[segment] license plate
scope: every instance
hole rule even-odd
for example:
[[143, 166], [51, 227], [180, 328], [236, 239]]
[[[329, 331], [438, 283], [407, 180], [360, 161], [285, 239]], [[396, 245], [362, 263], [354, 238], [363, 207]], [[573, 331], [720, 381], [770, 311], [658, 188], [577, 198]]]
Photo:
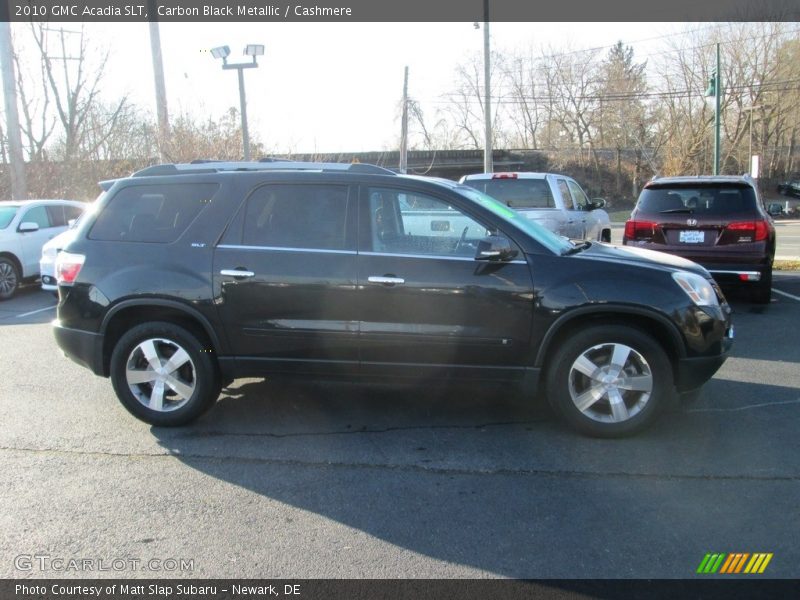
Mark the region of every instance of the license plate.
[[684, 243], [704, 243], [704, 231], [681, 231], [679, 234], [679, 242]]

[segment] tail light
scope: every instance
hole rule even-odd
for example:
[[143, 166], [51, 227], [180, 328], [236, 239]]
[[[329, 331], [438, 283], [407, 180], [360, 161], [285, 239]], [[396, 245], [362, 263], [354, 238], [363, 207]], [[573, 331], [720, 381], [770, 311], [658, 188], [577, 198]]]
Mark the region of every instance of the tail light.
[[650, 221], [643, 221], [629, 220], [625, 223], [624, 238], [629, 239], [651, 238], [654, 236], [658, 223]]
[[85, 260], [85, 256], [80, 254], [75, 254], [62, 251], [57, 255], [55, 269], [57, 281], [58, 285], [72, 285], [80, 272]]
[[492, 175], [492, 179], [516, 179], [518, 178], [518, 174], [516, 173], [496, 173]]
[[769, 228], [767, 222], [762, 220], [755, 221], [735, 222], [727, 225], [727, 230], [741, 237], [751, 237], [752, 241], [762, 241], [768, 239]]

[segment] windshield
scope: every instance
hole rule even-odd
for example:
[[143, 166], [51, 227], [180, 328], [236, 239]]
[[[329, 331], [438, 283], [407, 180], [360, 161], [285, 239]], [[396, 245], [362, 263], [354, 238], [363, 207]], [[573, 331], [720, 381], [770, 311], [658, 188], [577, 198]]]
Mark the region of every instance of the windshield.
[[458, 186], [457, 191], [467, 197], [488, 209], [508, 223], [526, 233], [547, 249], [556, 254], [564, 254], [575, 246], [566, 239], [561, 237], [539, 224], [525, 217], [494, 198], [474, 189], [464, 186]]
[[0, 206], [0, 229], [5, 229], [10, 224], [17, 212], [19, 206], [15, 205], [7, 205], [3, 206]]
[[486, 194], [514, 208], [555, 208], [554, 198], [551, 193], [549, 183], [544, 179], [518, 178], [499, 178], [497, 179], [484, 179], [466, 180], [465, 184]]

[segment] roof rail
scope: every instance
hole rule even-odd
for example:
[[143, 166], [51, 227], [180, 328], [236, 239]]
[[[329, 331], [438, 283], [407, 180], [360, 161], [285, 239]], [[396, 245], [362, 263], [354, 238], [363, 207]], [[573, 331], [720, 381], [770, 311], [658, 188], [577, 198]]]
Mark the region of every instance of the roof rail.
[[280, 159], [262, 159], [257, 162], [233, 161], [219, 161], [203, 159], [197, 159], [190, 163], [164, 164], [150, 166], [133, 173], [133, 177], [191, 174], [237, 171], [275, 171], [279, 170], [290, 171], [352, 172], [391, 175], [396, 175], [394, 171], [376, 165], [365, 163], [347, 163], [305, 162]]

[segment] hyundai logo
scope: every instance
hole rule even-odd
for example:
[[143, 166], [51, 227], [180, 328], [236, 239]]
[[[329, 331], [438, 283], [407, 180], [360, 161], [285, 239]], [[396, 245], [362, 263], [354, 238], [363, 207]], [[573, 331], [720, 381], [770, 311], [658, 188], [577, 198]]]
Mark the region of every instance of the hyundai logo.
[[691, 218], [686, 220], [686, 222], [688, 226], [692, 226], [693, 227], [698, 225], [698, 221], [695, 219]]

